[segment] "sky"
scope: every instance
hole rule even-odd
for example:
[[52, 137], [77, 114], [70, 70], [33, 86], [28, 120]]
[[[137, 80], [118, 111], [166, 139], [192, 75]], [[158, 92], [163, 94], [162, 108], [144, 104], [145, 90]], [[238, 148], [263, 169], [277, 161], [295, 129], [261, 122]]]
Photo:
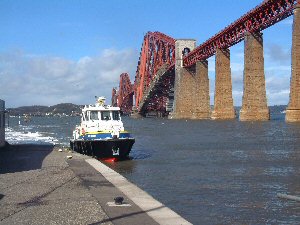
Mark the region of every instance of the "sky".
[[[262, 0], [216, 0], [212, 1], [196, 0], [109, 0], [40, 0], [0, 0], [0, 99], [6, 100], [6, 108], [34, 105], [42, 105], [49, 106], [61, 103], [89, 104], [94, 102], [94, 96], [105, 96], [109, 104], [113, 87], [118, 87], [120, 73], [128, 72], [133, 82], [144, 35], [149, 31], [159, 31], [176, 39], [187, 38], [195, 39], [199, 45], [262, 2]], [[292, 16], [263, 31], [266, 86], [268, 105], [288, 104], [289, 96], [291, 69]], [[234, 105], [238, 106], [242, 104], [243, 86], [244, 42], [231, 47], [231, 63]], [[211, 104], [213, 104], [215, 80], [215, 56], [209, 58], [209, 73]]]

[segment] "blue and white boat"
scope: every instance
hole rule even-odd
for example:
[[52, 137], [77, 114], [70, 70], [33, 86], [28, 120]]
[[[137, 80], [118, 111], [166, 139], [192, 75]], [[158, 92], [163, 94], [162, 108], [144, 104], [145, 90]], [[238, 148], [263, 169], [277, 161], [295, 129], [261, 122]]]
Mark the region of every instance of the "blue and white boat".
[[82, 109], [81, 124], [75, 127], [73, 133], [73, 137], [70, 141], [70, 146], [72, 150], [84, 154], [93, 156], [97, 158], [107, 158], [124, 159], [128, 158], [130, 152], [135, 140], [128, 131], [125, 130], [121, 119], [119, 107], [113, 107], [105, 104], [105, 97], [98, 97], [95, 105], [87, 105]]

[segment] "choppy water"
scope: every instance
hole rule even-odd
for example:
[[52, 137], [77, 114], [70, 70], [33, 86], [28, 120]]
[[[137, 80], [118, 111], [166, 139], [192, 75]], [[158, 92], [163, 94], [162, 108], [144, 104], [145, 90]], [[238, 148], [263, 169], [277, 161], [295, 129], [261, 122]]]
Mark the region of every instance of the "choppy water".
[[[131, 155], [133, 159], [129, 161], [119, 162], [108, 165], [169, 207], [194, 224], [300, 224], [300, 202], [277, 198], [277, 193], [285, 193], [300, 196], [300, 124], [293, 124], [285, 123], [283, 115], [273, 115], [273, 120], [266, 122], [212, 121], [195, 121], [156, 119], [139, 119], [123, 118], [125, 126], [132, 132], [136, 139]], [[80, 119], [75, 117], [53, 118], [36, 117], [23, 126], [18, 126], [18, 117], [10, 120], [11, 127], [7, 135], [8, 141], [12, 143], [22, 143], [30, 141], [41, 143], [53, 143], [67, 145], [73, 128]]]

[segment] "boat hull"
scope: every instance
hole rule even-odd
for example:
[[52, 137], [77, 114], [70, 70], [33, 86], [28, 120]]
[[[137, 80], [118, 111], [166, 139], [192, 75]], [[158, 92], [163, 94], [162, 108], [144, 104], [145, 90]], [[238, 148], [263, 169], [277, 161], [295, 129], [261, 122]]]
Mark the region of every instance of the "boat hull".
[[80, 139], [76, 140], [71, 140], [70, 142], [70, 146], [72, 150], [82, 154], [89, 155], [98, 158], [110, 158], [125, 159], [129, 157], [129, 154], [133, 145], [135, 141], [135, 139], [134, 138], [130, 138], [122, 139], [116, 138], [116, 139], [94, 140], [84, 140]]

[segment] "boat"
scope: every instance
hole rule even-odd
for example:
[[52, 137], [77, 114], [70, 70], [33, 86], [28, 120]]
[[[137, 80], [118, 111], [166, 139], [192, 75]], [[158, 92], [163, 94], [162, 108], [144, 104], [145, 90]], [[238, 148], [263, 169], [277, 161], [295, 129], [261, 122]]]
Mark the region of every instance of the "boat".
[[72, 138], [70, 141], [70, 146], [72, 150], [82, 154], [89, 155], [101, 159], [114, 159], [118, 160], [127, 159], [135, 140], [128, 131], [125, 130], [121, 118], [119, 107], [113, 107], [109, 105], [105, 105], [105, 97], [97, 97], [96, 104], [94, 105], [85, 105], [81, 114], [81, 123], [75, 127]]

